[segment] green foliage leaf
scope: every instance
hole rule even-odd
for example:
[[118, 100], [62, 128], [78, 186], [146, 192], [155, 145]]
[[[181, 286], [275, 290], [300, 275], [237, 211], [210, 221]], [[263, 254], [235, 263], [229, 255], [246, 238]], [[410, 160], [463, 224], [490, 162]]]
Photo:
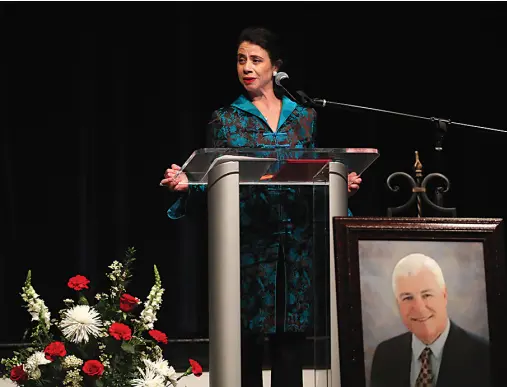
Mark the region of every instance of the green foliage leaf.
[[135, 354], [135, 348], [131, 343], [127, 342], [124, 341], [121, 346], [121, 347], [124, 351], [128, 353]]
[[79, 305], [89, 305], [89, 303], [87, 299], [84, 295], [80, 295], [78, 302]]

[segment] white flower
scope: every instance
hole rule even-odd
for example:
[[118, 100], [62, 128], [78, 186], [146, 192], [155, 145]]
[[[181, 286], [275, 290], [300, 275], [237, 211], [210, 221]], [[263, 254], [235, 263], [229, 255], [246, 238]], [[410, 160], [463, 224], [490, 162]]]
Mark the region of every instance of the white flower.
[[46, 359], [45, 354], [43, 351], [38, 351], [34, 353], [27, 359], [27, 360], [25, 368], [39, 367], [37, 366], [42, 365], [43, 365], [51, 363], [51, 360]]
[[50, 314], [48, 309], [45, 305], [43, 300], [39, 299], [37, 295], [34, 298], [28, 301], [28, 311], [32, 317], [32, 321], [36, 321], [43, 320], [49, 328]]
[[172, 366], [169, 366], [168, 361], [163, 359], [164, 358], [160, 358], [155, 361], [152, 361], [148, 359], [142, 359], [147, 368], [152, 369], [157, 374], [163, 377], [168, 378], [171, 380], [176, 380], [176, 372]]
[[31, 283], [31, 272], [29, 269], [25, 284], [22, 288], [22, 299], [27, 303], [27, 307], [28, 311], [32, 317], [32, 321], [40, 321], [45, 324], [46, 328], [49, 329], [51, 324], [50, 322], [51, 318], [51, 315], [43, 300], [39, 298], [39, 295], [35, 291]]
[[25, 372], [27, 373], [30, 379], [36, 380], [41, 377], [41, 373], [39, 367], [41, 365], [45, 365], [51, 363], [51, 360], [46, 359], [44, 351], [38, 351], [33, 354], [28, 358], [24, 367]]
[[140, 318], [144, 325], [148, 329], [154, 329], [154, 322], [157, 321], [156, 314], [160, 307], [162, 300], [162, 296], [165, 290], [162, 287], [160, 276], [158, 270], [156, 266], [154, 266], [155, 278], [155, 283], [152, 288], [145, 304], [145, 308], [140, 314]]
[[64, 313], [65, 316], [62, 321], [61, 324], [62, 331], [66, 338], [66, 339], [75, 343], [88, 342], [89, 340], [89, 335], [96, 337], [100, 335], [101, 331], [102, 323], [99, 318], [99, 313], [93, 308], [87, 305], [78, 305], [69, 310]]
[[68, 371], [67, 372], [65, 378], [63, 382], [63, 385], [73, 387], [78, 387], [82, 386], [83, 377], [80, 373], [80, 369], [73, 369]]
[[142, 378], [135, 379], [131, 381], [132, 386], [137, 387], [167, 387], [163, 377], [157, 374], [152, 368], [148, 368], [144, 371], [140, 368], [138, 368]]
[[0, 387], [19, 387], [19, 385], [15, 382], [8, 378], [3, 378], [1, 379], [0, 380]]
[[42, 374], [39, 368], [37, 367], [29, 371], [31, 372], [26, 374], [28, 374], [28, 378], [32, 380], [37, 380], [41, 378]]
[[123, 264], [115, 260], [115, 261], [111, 262], [113, 263], [108, 267], [114, 270], [113, 271], [117, 273], [121, 271], [123, 267]]
[[68, 355], [63, 359], [62, 364], [63, 368], [66, 369], [75, 368], [79, 367], [83, 364], [83, 360], [73, 355]]

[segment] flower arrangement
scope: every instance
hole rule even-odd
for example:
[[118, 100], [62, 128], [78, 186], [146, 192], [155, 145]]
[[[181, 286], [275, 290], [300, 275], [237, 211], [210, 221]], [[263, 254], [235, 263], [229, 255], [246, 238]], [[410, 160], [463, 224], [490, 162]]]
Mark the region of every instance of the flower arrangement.
[[127, 293], [126, 288], [131, 279], [131, 266], [135, 259], [135, 248], [128, 248], [122, 262], [115, 261], [109, 266], [110, 272], [106, 274], [111, 283], [108, 293], [98, 293], [92, 298], [87, 291], [90, 281], [82, 275], [77, 275], [69, 279], [67, 285], [77, 293], [75, 299], [63, 299], [65, 307], [59, 311], [58, 318], [51, 319], [51, 315], [44, 302], [36, 292], [32, 284], [31, 271], [29, 271], [21, 294], [22, 298], [35, 326], [29, 329], [31, 345], [13, 353], [13, 357], [0, 360], [5, 369], [5, 375], [0, 375], [0, 386], [45, 386], [52, 387], [61, 386], [78, 387], [85, 386], [108, 387], [176, 387], [180, 379], [193, 374], [198, 378], [203, 370], [197, 361], [189, 359], [190, 367], [180, 376], [163, 356], [161, 345], [168, 342], [166, 334], [154, 328], [164, 291], [158, 269], [154, 266], [155, 282], [145, 302]]

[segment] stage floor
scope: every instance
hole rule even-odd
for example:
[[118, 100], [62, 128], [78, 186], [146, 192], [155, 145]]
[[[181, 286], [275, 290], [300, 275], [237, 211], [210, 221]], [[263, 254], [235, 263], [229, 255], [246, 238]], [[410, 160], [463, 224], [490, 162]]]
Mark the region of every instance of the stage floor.
[[[324, 370], [303, 370], [303, 387], [328, 387], [330, 384], [328, 373], [328, 371]], [[181, 380], [182, 386], [189, 387], [209, 387], [209, 373], [205, 372], [199, 379], [193, 376], [188, 377]], [[266, 369], [263, 373], [263, 377], [264, 387], [270, 387], [270, 371]]]

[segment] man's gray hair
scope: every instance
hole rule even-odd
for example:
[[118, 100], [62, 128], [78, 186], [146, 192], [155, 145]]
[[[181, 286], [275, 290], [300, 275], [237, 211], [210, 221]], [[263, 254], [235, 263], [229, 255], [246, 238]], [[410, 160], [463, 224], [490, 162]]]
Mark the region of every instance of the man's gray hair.
[[406, 256], [397, 263], [393, 271], [392, 278], [392, 287], [396, 298], [398, 297], [396, 289], [397, 278], [401, 276], [414, 276], [424, 269], [428, 270], [434, 274], [437, 282], [443, 291], [445, 288], [445, 280], [441, 269], [437, 262], [430, 257], [419, 253], [414, 253]]

